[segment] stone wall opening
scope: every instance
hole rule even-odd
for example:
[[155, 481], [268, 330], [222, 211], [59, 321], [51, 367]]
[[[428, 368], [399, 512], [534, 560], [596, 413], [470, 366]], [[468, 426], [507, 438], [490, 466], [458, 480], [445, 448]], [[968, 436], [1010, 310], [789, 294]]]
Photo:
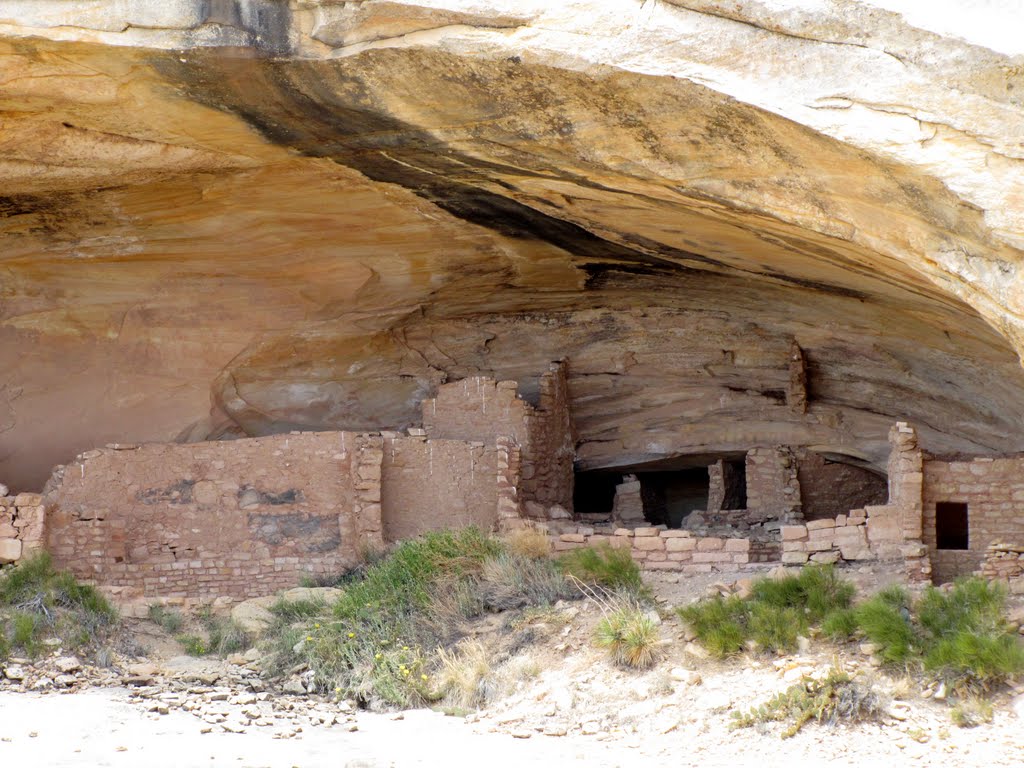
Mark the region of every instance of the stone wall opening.
[[675, 529], [682, 527], [683, 520], [696, 510], [707, 510], [709, 494], [709, 480], [707, 467], [695, 467], [680, 470], [636, 473], [641, 487], [641, 495], [645, 519], [653, 525], [663, 525]]
[[573, 507], [576, 514], [585, 518], [591, 515], [610, 516], [613, 511], [617, 488], [623, 481], [623, 475], [618, 472], [596, 470], [594, 471], [579, 471], [574, 474]]
[[883, 473], [856, 463], [854, 459], [834, 454], [808, 452], [798, 455], [798, 475], [802, 512], [805, 520], [832, 519], [853, 509], [862, 509], [868, 506], [885, 504], [888, 498], [887, 476]]
[[943, 501], [936, 503], [935, 532], [937, 550], [969, 550], [969, 526], [968, 503]]

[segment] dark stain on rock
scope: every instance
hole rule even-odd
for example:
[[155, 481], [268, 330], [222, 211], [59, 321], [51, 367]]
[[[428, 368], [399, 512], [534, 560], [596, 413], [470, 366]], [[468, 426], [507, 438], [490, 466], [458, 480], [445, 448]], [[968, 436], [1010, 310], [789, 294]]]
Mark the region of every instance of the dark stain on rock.
[[304, 493], [299, 489], [290, 489], [277, 493], [261, 491], [250, 485], [245, 485], [240, 488], [237, 495], [239, 502], [239, 506], [244, 508], [248, 506], [265, 505], [275, 506], [296, 504], [304, 501]]
[[323, 553], [337, 550], [342, 542], [336, 518], [323, 517], [307, 514], [279, 514], [249, 513], [247, 520], [247, 525], [254, 538], [274, 548], [286, 548], [292, 551], [307, 553]]
[[193, 488], [196, 483], [192, 480], [181, 480], [163, 488], [153, 488], [139, 491], [136, 496], [137, 500], [146, 505], [162, 504], [183, 505], [193, 503]]

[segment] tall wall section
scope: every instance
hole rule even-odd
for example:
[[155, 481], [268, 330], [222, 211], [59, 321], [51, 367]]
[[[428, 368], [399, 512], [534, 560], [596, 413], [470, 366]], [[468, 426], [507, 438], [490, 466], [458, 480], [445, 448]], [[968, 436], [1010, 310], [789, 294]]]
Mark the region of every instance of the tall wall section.
[[[1001, 542], [1024, 546], [1024, 455], [996, 458], [978, 458], [954, 461], [927, 459], [924, 463], [923, 541], [929, 548], [937, 580], [945, 581], [974, 572], [980, 568], [990, 544]], [[967, 503], [968, 549], [939, 549], [936, 534], [936, 505], [940, 502]]]
[[496, 381], [483, 377], [472, 377], [440, 387], [435, 398], [423, 401], [422, 407], [424, 431], [432, 438], [481, 442], [494, 446], [500, 438], [512, 441], [519, 449], [519, 501], [522, 511], [532, 517], [548, 517], [550, 508], [556, 506], [572, 512], [573, 480], [573, 462], [575, 455], [575, 438], [571, 421], [565, 367], [563, 363], [556, 363], [540, 377], [539, 402], [536, 409], [517, 395], [518, 385], [513, 381]]
[[296, 586], [304, 575], [335, 574], [359, 562], [365, 548], [380, 544], [380, 458], [364, 454], [376, 447], [355, 433], [302, 433], [224, 442], [185, 444], [154, 444], [90, 451], [57, 472], [48, 487], [48, 547], [57, 565], [84, 579], [121, 590], [126, 597], [149, 596], [207, 598], [227, 596], [237, 599], [268, 594], [282, 588]]

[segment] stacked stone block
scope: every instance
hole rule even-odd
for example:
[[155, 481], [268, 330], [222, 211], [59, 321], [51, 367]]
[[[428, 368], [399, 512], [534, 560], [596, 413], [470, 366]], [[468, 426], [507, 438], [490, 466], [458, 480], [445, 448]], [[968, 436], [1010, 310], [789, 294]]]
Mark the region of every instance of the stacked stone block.
[[45, 532], [46, 510], [43, 497], [37, 494], [29, 493], [8, 496], [6, 487], [0, 486], [4, 495], [0, 497], [0, 565], [13, 563], [45, 547]]
[[800, 519], [801, 500], [796, 461], [792, 451], [786, 447], [779, 446], [771, 448], [765, 447], [754, 448], [748, 451], [746, 459], [747, 510], [751, 519], [778, 519], [787, 521]]
[[1013, 544], [997, 540], [988, 546], [983, 560], [978, 575], [989, 580], [1001, 582], [1007, 585], [1012, 594], [1024, 595], [1024, 544]]
[[644, 569], [672, 571], [687, 573], [707, 573], [724, 570], [732, 570], [756, 561], [752, 556], [752, 541], [748, 538], [697, 537], [688, 531], [657, 526], [601, 528], [552, 523], [538, 525], [539, 529], [546, 531], [551, 539], [552, 549], [555, 553], [585, 547], [606, 544], [613, 547], [629, 549], [632, 556]]

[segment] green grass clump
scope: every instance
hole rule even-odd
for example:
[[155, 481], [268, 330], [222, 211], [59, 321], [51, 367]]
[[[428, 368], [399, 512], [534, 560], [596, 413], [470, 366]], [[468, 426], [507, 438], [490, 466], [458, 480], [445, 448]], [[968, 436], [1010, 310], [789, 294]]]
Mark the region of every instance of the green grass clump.
[[827, 617], [849, 610], [855, 590], [853, 586], [839, 577], [831, 565], [813, 565], [779, 579], [761, 577], [752, 585], [750, 598], [742, 599], [737, 596], [708, 598], [679, 610], [680, 616], [693, 630], [703, 645], [715, 656], [724, 657], [741, 652], [748, 640], [755, 642], [760, 649], [768, 651], [790, 651], [796, 649], [798, 636], [806, 634], [811, 626], [822, 622]]
[[748, 636], [749, 602], [734, 595], [727, 598], [718, 595], [678, 609], [679, 615], [693, 630], [703, 645], [715, 656], [722, 658], [736, 654], [743, 650], [744, 644]]
[[148, 612], [148, 618], [155, 623], [160, 626], [167, 632], [172, 635], [179, 633], [184, 623], [184, 618], [180, 611], [174, 609], [170, 609], [158, 604], [149, 605]]
[[659, 638], [657, 626], [653, 620], [635, 608], [621, 608], [606, 616], [598, 623], [595, 632], [595, 641], [598, 646], [607, 649], [613, 661], [621, 666], [637, 669], [647, 669], [656, 661]]
[[648, 591], [642, 580], [639, 567], [627, 548], [614, 548], [607, 544], [593, 547], [587, 547], [569, 551], [558, 560], [566, 574], [588, 585], [596, 586], [640, 598], [647, 599]]
[[207, 655], [211, 649], [209, 644], [205, 638], [192, 634], [183, 634], [176, 637], [176, 641], [182, 646], [187, 655], [199, 657]]
[[500, 541], [472, 528], [458, 531], [433, 532], [398, 545], [387, 556], [374, 560], [349, 581], [333, 606], [291, 605], [277, 604], [272, 610], [277, 619], [264, 635], [268, 671], [280, 673], [302, 662], [309, 666], [317, 689], [355, 698], [372, 707], [411, 707], [437, 700], [448, 690], [433, 675], [445, 668], [437, 649], [454, 648], [462, 638], [466, 622], [489, 612], [518, 610], [580, 596], [556, 563], [516, 553]]
[[276, 617], [290, 623], [322, 614], [328, 609], [327, 601], [321, 598], [294, 600], [286, 600], [282, 598], [269, 607], [269, 611]]
[[826, 616], [821, 625], [822, 634], [833, 641], [846, 641], [852, 639], [859, 628], [857, 618], [856, 610], [852, 608], [833, 610]]
[[897, 587], [889, 587], [857, 607], [855, 613], [858, 626], [868, 640], [878, 646], [877, 656], [885, 663], [893, 665], [905, 665], [910, 661], [915, 653], [915, 636], [909, 607], [910, 599], [904, 589]]
[[54, 570], [50, 557], [44, 553], [29, 558], [0, 574], [0, 650], [6, 649], [6, 654], [16, 650], [31, 657], [37, 655], [43, 647], [42, 641], [48, 637], [56, 638], [65, 649], [74, 650], [99, 647], [113, 632], [118, 622], [117, 612], [95, 587], [79, 584], [69, 573]]
[[792, 737], [806, 724], [811, 721], [833, 725], [840, 722], [856, 722], [880, 718], [886, 711], [886, 701], [873, 688], [843, 671], [833, 667], [824, 678], [819, 680], [807, 677], [758, 707], [753, 708], [747, 713], [733, 712], [733, 728], [751, 727], [759, 723], [789, 721], [789, 725], [781, 734], [783, 739]]

